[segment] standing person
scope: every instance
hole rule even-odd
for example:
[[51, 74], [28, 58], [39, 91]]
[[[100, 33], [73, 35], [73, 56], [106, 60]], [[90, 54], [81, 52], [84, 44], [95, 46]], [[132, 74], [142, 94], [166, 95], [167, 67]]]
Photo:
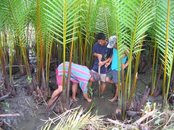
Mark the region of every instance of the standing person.
[[97, 40], [97, 41], [94, 45], [92, 51], [93, 55], [95, 58], [94, 63], [92, 68], [92, 72], [93, 71], [97, 73], [97, 71], [100, 75], [100, 79], [101, 83], [99, 87], [99, 93], [102, 95], [105, 90], [106, 86], [105, 79], [106, 77], [107, 67], [105, 67], [105, 64], [109, 61], [110, 61], [112, 54], [112, 49], [108, 48], [107, 49], [107, 44], [105, 34], [103, 33], [98, 33], [96, 38]]
[[[73, 83], [72, 88], [72, 99], [75, 101], [77, 101], [76, 96], [78, 83], [83, 93], [84, 98], [88, 101], [86, 102], [91, 102], [92, 100], [88, 95], [88, 87], [87, 89], [88, 81], [90, 80], [92, 81], [99, 80], [99, 76], [98, 73], [95, 73], [91, 71], [85, 66], [80, 65], [78, 64], [72, 63], [71, 66], [71, 70], [70, 81]], [[48, 101], [47, 110], [49, 109], [51, 105], [55, 102], [58, 97], [59, 97], [63, 90], [63, 63], [61, 63], [56, 70], [56, 78], [58, 87], [53, 93], [50, 100]], [[65, 62], [65, 79], [69, 78], [68, 77], [68, 74], [69, 62]], [[66, 84], [66, 81], [65, 82]]]
[[128, 66], [127, 57], [124, 53], [124, 55], [120, 62], [121, 62], [121, 66], [119, 66], [119, 62], [118, 64], [119, 60], [118, 53], [116, 41], [117, 41], [116, 36], [112, 36], [109, 38], [109, 42], [107, 47], [109, 48], [113, 48], [113, 52], [112, 59], [105, 65], [108, 66], [111, 62], [111, 67], [109, 72], [107, 73], [106, 78], [106, 82], [113, 83], [114, 83], [116, 88], [115, 89], [115, 94], [113, 98], [108, 100], [112, 102], [117, 100], [118, 98], [118, 73], [122, 72], [121, 71], [122, 68], [123, 70]]

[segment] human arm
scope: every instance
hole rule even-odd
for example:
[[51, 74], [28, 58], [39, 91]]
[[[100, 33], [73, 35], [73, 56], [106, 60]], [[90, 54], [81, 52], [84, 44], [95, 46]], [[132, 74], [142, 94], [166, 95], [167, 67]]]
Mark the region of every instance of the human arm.
[[105, 67], [107, 67], [111, 64], [112, 60], [112, 57], [110, 57], [109, 59], [108, 57], [108, 62], [105, 63]]
[[100, 67], [104, 65], [105, 63], [105, 61], [102, 61], [102, 54], [97, 53], [93, 53], [93, 56], [97, 58], [99, 62], [98, 64]]
[[127, 48], [124, 52], [122, 60], [122, 65], [123, 63], [122, 67], [123, 71], [126, 67], [127, 69], [128, 64], [129, 66], [128, 57], [129, 49]]
[[108, 61], [110, 61], [112, 54], [112, 50], [107, 48], [105, 47], [107, 46], [101, 46], [103, 47], [99, 46], [97, 45], [99, 44], [95, 44], [93, 48], [93, 55], [96, 59], [100, 68], [101, 66], [105, 65]]
[[106, 60], [102, 61], [99, 62], [99, 66], [101, 66], [105, 65], [105, 67], [108, 67], [110, 64], [112, 60], [112, 57], [107, 58]]
[[129, 64], [128, 61], [124, 64], [122, 64], [122, 69], [124, 70], [128, 65]]
[[111, 64], [112, 61], [113, 49], [108, 49], [107, 47], [107, 54], [106, 52], [104, 59], [106, 60], [104, 60], [102, 65], [106, 65], [104, 66], [107, 67]]
[[122, 68], [123, 70], [128, 66], [129, 62], [128, 63], [128, 58], [129, 57], [125, 56], [123, 57], [121, 63], [122, 61]]
[[100, 62], [102, 58], [102, 54], [100, 54], [95, 52], [94, 51], [93, 56], [97, 58], [99, 62]]
[[99, 63], [102, 59], [102, 54], [98, 52], [100, 52], [99, 48], [99, 44], [95, 43], [92, 49], [92, 53], [95, 58], [98, 59]]

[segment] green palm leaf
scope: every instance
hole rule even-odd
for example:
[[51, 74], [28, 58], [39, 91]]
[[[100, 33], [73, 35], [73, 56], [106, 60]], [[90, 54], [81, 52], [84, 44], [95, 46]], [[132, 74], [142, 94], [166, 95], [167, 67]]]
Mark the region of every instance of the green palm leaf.
[[25, 32], [25, 28], [27, 23], [27, 15], [29, 12], [29, 8], [26, 7], [29, 5], [27, 5], [25, 0], [1, 0], [0, 7], [3, 13], [2, 21], [4, 25], [5, 25], [11, 29], [11, 31], [14, 31], [15, 35], [22, 36], [26, 33], [23, 32]]
[[115, 13], [116, 13], [117, 9], [118, 10], [120, 9], [117, 7], [121, 7], [120, 5], [116, 5], [122, 2], [121, 1], [107, 0], [99, 0], [101, 1], [97, 1], [97, 5], [98, 9], [97, 8], [96, 25], [96, 32], [104, 32], [108, 38], [112, 35], [114, 35], [116, 32], [116, 26], [118, 22], [118, 21], [117, 17], [118, 18]]
[[130, 1], [128, 0], [124, 0], [124, 4], [122, 7], [124, 11], [122, 15], [122, 22], [126, 27], [129, 31], [128, 32], [128, 38], [131, 38], [127, 40], [127, 45], [129, 48], [129, 53], [128, 58], [129, 62], [128, 71], [126, 79], [126, 85], [127, 87], [128, 85], [130, 90], [131, 81], [130, 83], [129, 81], [129, 86], [128, 83], [128, 79], [131, 79], [131, 65], [133, 57], [132, 56], [142, 50], [141, 47], [143, 39], [144, 41], [146, 31], [150, 28], [153, 22], [155, 11], [152, 5], [153, 5], [153, 1], [149, 0], [134, 0]]
[[62, 0], [58, 1], [56, 0], [50, 1], [52, 0], [48, 0], [43, 4], [45, 4], [45, 8], [44, 8], [46, 19], [48, 23], [49, 31], [54, 34], [54, 39], [58, 41], [61, 44], [66, 44], [71, 42], [72, 40], [73, 31], [73, 27], [74, 25], [76, 30], [77, 29], [79, 25], [80, 21], [78, 19], [81, 17], [77, 14], [79, 13], [81, 9], [79, 5], [78, 7], [78, 0], [73, 1], [69, 0]]
[[[159, 2], [157, 8], [158, 6], [157, 10], [157, 14], [156, 27], [155, 32], [156, 30], [156, 39], [159, 46], [159, 48], [161, 52], [160, 54], [161, 56], [162, 63], [165, 64], [165, 53], [166, 53], [165, 51], [167, 47], [167, 52], [168, 51], [166, 55], [167, 59], [167, 71], [168, 77], [170, 74], [170, 70], [169, 72], [170, 68], [169, 70], [171, 64], [173, 60], [173, 54], [172, 56], [173, 52], [173, 48], [174, 34], [173, 27], [174, 29], [173, 21], [174, 23], [173, 18], [174, 17], [173, 15], [172, 2], [171, 5], [170, 10], [171, 8], [170, 14], [170, 18], [168, 27], [167, 26], [166, 27], [167, 10], [167, 1], [161, 1], [163, 2]], [[167, 38], [166, 40], [166, 34], [167, 35], [168, 35], [168, 40]], [[169, 46], [166, 46], [166, 41], [168, 45]], [[169, 32], [168, 33], [169, 34], [167, 34], [167, 31]], [[168, 28], [169, 29], [167, 30], [166, 29]]]
[[[2, 15], [2, 20], [0, 25], [2, 28], [2, 26], [6, 28], [6, 30], [9, 30], [8, 34], [11, 39], [12, 37], [14, 44], [18, 44], [20, 46], [20, 50], [23, 57], [24, 62], [26, 66], [28, 76], [29, 74], [30, 76], [29, 63], [28, 65], [28, 60], [26, 56], [26, 49], [25, 34], [26, 34], [25, 32], [27, 24], [27, 16], [29, 12], [29, 10], [28, 6], [27, 1], [23, 0], [1, 0], [0, 6], [0, 10], [1, 10], [3, 14]], [[10, 61], [12, 61], [13, 56], [10, 56]], [[13, 45], [9, 46], [12, 47], [13, 47]], [[13, 50], [13, 48], [10, 49]], [[11, 63], [12, 65], [12, 62]]]
[[[171, 76], [173, 66], [174, 54], [174, 30], [173, 32], [174, 26], [174, 20], [173, 22], [174, 16], [174, 1], [168, 0], [161, 0], [157, 2], [157, 7], [156, 12], [157, 12], [155, 24], [155, 29], [156, 33], [155, 38], [157, 42], [159, 50], [160, 50], [160, 58], [164, 67], [164, 71], [163, 88], [163, 96], [165, 100], [166, 100], [168, 93]], [[166, 75], [168, 79], [168, 82], [166, 79]], [[167, 85], [166, 82], [166, 80], [167, 81]]]
[[[125, 6], [122, 8], [125, 10], [123, 16], [123, 22], [125, 25], [130, 31], [129, 36], [130, 34], [130, 38], [129, 41], [127, 41], [129, 45], [128, 44], [130, 52], [129, 55], [129, 64], [130, 62], [128, 69], [128, 73], [131, 73], [131, 67], [132, 55], [140, 51], [141, 51], [140, 47], [145, 36], [146, 31], [149, 29], [152, 24], [153, 17], [155, 13], [155, 11], [152, 5], [153, 5], [153, 1], [149, 0], [134, 0], [130, 1], [128, 0], [124, 0]], [[129, 78], [131, 78], [130, 75]], [[127, 76], [128, 78], [128, 75]]]
[[121, 57], [127, 48], [129, 50], [128, 59], [129, 64], [127, 73], [125, 86], [122, 86], [122, 93], [124, 97], [122, 101], [122, 113], [124, 118], [124, 114], [126, 106], [127, 98], [128, 100], [130, 96], [131, 84], [132, 80], [131, 76], [133, 55], [137, 54], [141, 51], [142, 41], [144, 40], [146, 31], [150, 28], [153, 22], [153, 17], [155, 13], [155, 11], [152, 5], [153, 5], [153, 1], [149, 0], [130, 0], [132, 1], [126, 0], [122, 0], [124, 1], [116, 1], [115, 4], [115, 12], [116, 30], [116, 34], [118, 37], [118, 44], [117, 42], [118, 52], [119, 58], [123, 58]]
[[[94, 37], [93, 35], [95, 30], [96, 16], [97, 11], [95, 10], [97, 10], [96, 6], [96, 2], [93, 0], [89, 0], [91, 1], [79, 1], [82, 2], [78, 4], [82, 4], [81, 9], [82, 7], [80, 14], [78, 14], [83, 16], [79, 19], [81, 20], [80, 24], [78, 38], [79, 36], [79, 48], [82, 54], [78, 54], [81, 56], [82, 56], [82, 64], [90, 64], [91, 54], [92, 54], [91, 52], [92, 48], [91, 45], [92, 45], [94, 41]], [[82, 37], [84, 40], [86, 41], [82, 41]]]
[[[153, 5], [153, 1], [151, 0], [134, 0], [130, 1], [128, 0], [124, 0], [124, 1], [126, 5], [125, 7], [125, 14], [126, 15], [122, 16], [126, 18], [123, 18], [125, 26], [130, 29], [131, 33], [130, 46], [130, 51], [134, 52], [132, 53], [138, 52], [137, 50], [139, 47], [136, 48], [136, 46], [138, 46], [145, 37], [145, 32], [151, 27], [153, 18], [154, 18], [155, 10], [154, 10], [155, 8], [151, 5]], [[128, 13], [126, 13], [126, 12], [130, 12]]]
[[112, 25], [113, 24], [112, 28], [113, 27], [115, 28], [111, 31], [115, 31], [115, 33], [117, 37], [117, 46], [119, 59], [121, 59], [122, 58], [125, 51], [126, 50], [128, 49], [126, 45], [128, 45], [130, 37], [128, 34], [128, 30], [124, 24], [123, 21], [122, 17], [123, 19], [124, 12], [125, 10], [123, 9], [124, 5], [124, 2], [122, 1], [113, 1], [112, 4], [111, 8], [112, 12], [111, 15], [113, 17], [111, 21]]

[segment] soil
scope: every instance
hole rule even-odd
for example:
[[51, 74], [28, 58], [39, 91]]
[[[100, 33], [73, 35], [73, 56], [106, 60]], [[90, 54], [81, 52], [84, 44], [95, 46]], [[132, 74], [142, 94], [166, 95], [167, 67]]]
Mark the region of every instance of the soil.
[[[8, 113], [13, 114], [17, 113], [21, 116], [6, 117], [0, 118], [0, 122], [3, 123], [1, 127], [5, 130], [40, 130], [41, 127], [44, 123], [43, 119], [44, 120], [48, 120], [49, 116], [53, 116], [52, 112], [51, 114], [45, 113], [45, 110], [46, 106], [44, 103], [40, 103], [36, 102], [33, 96], [29, 96], [26, 92], [27, 86], [28, 88], [27, 78], [26, 76], [22, 76], [22, 77], [14, 79], [14, 84], [16, 91], [16, 95], [13, 97], [7, 98], [4, 102], [0, 102], [1, 108], [3, 108], [2, 112], [3, 114]], [[113, 118], [113, 113], [115, 116], [116, 107], [117, 109], [118, 103], [116, 102], [112, 103], [108, 101], [108, 99], [113, 97], [115, 88], [111, 85], [107, 83], [107, 89], [105, 93], [103, 98], [99, 97], [98, 94], [98, 90], [97, 83], [93, 84], [94, 88], [92, 97], [93, 101], [92, 103], [88, 103], [84, 100], [80, 90], [77, 96], [78, 100], [77, 102], [72, 104], [72, 107], [81, 106], [87, 109], [91, 107], [92, 104], [94, 106], [93, 111], [95, 113], [99, 115], [105, 115], [106, 117]], [[136, 97], [137, 99], [141, 99], [142, 93], [145, 89], [147, 85], [148, 85], [151, 78], [151, 76], [149, 72], [144, 73], [146, 74], [142, 74], [138, 76], [137, 88]], [[52, 86], [56, 87], [55, 81], [51, 85]], [[54, 81], [54, 78], [52, 80]]]

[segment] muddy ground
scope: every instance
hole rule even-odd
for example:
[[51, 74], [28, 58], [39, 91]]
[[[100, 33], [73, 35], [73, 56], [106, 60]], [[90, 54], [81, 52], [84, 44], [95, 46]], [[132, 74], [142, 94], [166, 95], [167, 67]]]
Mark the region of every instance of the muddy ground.
[[[34, 96], [29, 96], [26, 92], [26, 88], [28, 87], [26, 75], [22, 77], [18, 77], [14, 78], [14, 85], [16, 89], [16, 94], [14, 97], [10, 97], [5, 100], [6, 101], [0, 102], [0, 103], [2, 110], [1, 109], [1, 114], [7, 113], [12, 114], [17, 114], [17, 116], [7, 117], [1, 117], [0, 119], [1, 123], [3, 122], [5, 127], [3, 128], [6, 130], [40, 130], [40, 129], [44, 122], [43, 120], [47, 120], [50, 116], [54, 116], [54, 114], [52, 113], [45, 113], [45, 108], [46, 106], [44, 102], [40, 103], [36, 102], [33, 97]], [[99, 97], [98, 94], [98, 90], [97, 83], [96, 83], [92, 85], [94, 86], [93, 94], [93, 98], [92, 96], [93, 102], [91, 103], [87, 103], [83, 98], [82, 95], [79, 89], [79, 94], [77, 95], [78, 99], [78, 101], [71, 106], [74, 107], [81, 105], [83, 107], [88, 109], [91, 105], [92, 104], [94, 105], [94, 110], [93, 108], [94, 113], [98, 114], [99, 115], [105, 115], [106, 117], [113, 118], [113, 116], [118, 105], [118, 103], [116, 102], [112, 103], [107, 100], [112, 97], [114, 94], [114, 88], [111, 84], [107, 84], [107, 89], [104, 95], [104, 98]], [[147, 85], [149, 84], [151, 77], [150, 72], [146, 72], [145, 74], [140, 74], [138, 77], [137, 88], [136, 97], [137, 99], [141, 99], [142, 95], [142, 93]], [[56, 84], [52, 82], [51, 86], [56, 86]], [[159, 101], [162, 98], [158, 98]]]

